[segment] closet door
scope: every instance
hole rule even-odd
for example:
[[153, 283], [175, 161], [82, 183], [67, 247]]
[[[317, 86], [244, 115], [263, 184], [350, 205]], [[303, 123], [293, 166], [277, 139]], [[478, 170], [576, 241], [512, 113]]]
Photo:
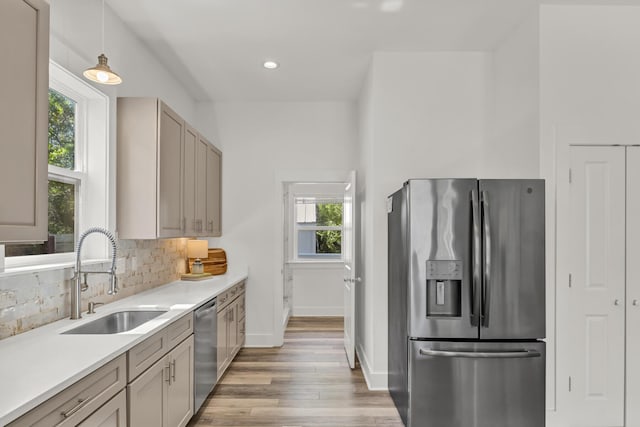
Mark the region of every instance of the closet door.
[[572, 276], [568, 307], [570, 323], [565, 343], [569, 359], [569, 400], [572, 426], [589, 427], [624, 426], [625, 358], [625, 274], [625, 147], [593, 147], [573, 146], [571, 150], [570, 218], [569, 231], [571, 252], [570, 259], [570, 271]]
[[640, 147], [627, 147], [627, 252], [626, 256], [627, 288], [627, 323], [626, 389], [626, 427], [640, 427], [640, 421]]

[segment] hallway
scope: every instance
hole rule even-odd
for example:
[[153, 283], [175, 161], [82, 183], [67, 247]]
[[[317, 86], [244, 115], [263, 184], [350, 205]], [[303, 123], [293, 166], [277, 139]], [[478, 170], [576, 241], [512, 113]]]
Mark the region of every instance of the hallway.
[[337, 427], [370, 426], [403, 427], [389, 394], [385, 391], [369, 391], [361, 371], [349, 369], [343, 347], [343, 321], [342, 317], [319, 318], [299, 317], [290, 319], [285, 335], [284, 345], [280, 348], [248, 348], [242, 349], [219, 384], [189, 425], [203, 427], [260, 426], [301, 427], [332, 426]]

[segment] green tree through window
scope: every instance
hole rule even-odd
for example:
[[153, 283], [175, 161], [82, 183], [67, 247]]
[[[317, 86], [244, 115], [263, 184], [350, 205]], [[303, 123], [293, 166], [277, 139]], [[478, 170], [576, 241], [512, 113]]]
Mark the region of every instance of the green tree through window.
[[49, 140], [48, 151], [48, 160], [49, 164], [63, 168], [73, 170], [75, 166], [75, 115], [76, 103], [72, 100], [64, 96], [53, 90], [49, 90], [49, 119], [48, 136]]
[[[316, 253], [331, 254], [341, 254], [341, 236], [342, 232], [339, 230], [318, 230], [316, 233]], [[316, 205], [316, 212], [317, 224], [325, 226], [342, 226], [343, 205], [339, 203], [320, 203]]]

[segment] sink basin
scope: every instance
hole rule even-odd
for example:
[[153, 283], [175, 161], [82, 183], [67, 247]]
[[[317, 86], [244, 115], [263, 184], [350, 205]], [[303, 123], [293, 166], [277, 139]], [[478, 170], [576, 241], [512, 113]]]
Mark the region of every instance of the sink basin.
[[124, 311], [112, 313], [103, 317], [64, 332], [62, 334], [112, 334], [129, 331], [166, 312], [161, 310], [156, 310], [152, 311]]

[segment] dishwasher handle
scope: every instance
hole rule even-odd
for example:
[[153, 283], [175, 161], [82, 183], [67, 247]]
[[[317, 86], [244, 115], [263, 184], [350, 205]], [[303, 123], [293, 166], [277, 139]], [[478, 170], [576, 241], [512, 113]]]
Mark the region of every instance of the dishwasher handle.
[[216, 300], [214, 297], [214, 299], [206, 303], [202, 306], [199, 308], [195, 310], [195, 314], [196, 318], [200, 318], [208, 315], [212, 312], [217, 312], [217, 307]]

